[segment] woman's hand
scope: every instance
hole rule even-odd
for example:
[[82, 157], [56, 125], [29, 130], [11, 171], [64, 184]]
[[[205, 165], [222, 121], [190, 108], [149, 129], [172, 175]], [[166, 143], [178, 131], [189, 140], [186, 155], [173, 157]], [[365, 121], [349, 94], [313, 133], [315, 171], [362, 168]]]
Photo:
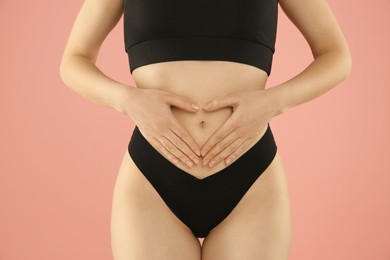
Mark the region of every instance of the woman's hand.
[[187, 98], [169, 92], [158, 90], [137, 88], [136, 94], [132, 95], [123, 101], [122, 108], [123, 113], [131, 117], [139, 129], [142, 134], [154, 148], [167, 156], [175, 165], [181, 161], [192, 167], [194, 163], [198, 165], [200, 161], [200, 148], [185, 128], [178, 121], [171, 111], [171, 106], [177, 107], [189, 112], [193, 113], [199, 110], [193, 102]]
[[239, 92], [220, 97], [214, 99], [204, 106], [203, 109], [210, 112], [226, 107], [233, 107], [233, 114], [228, 118], [224, 124], [218, 128], [215, 132], [207, 141], [202, 148], [201, 153], [203, 157], [203, 166], [208, 164], [211, 168], [223, 159], [227, 165], [243, 154], [243, 152], [262, 134], [261, 130], [267, 125], [271, 118], [278, 114], [278, 105], [274, 96], [268, 89], [264, 90], [260, 90]]

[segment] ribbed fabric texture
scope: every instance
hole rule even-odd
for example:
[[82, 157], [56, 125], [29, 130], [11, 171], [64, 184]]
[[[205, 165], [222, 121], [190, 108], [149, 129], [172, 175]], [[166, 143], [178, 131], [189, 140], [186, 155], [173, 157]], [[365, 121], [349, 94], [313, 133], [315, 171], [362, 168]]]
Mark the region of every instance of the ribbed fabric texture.
[[124, 37], [125, 49], [128, 55], [130, 69], [131, 73], [137, 68], [144, 65], [160, 62], [183, 60], [220, 60], [238, 62], [254, 66], [265, 71], [270, 76], [273, 55], [275, 50], [278, 10], [278, 0], [211, 0], [182, 1], [178, 0], [161, 1], [153, 0], [124, 0]]

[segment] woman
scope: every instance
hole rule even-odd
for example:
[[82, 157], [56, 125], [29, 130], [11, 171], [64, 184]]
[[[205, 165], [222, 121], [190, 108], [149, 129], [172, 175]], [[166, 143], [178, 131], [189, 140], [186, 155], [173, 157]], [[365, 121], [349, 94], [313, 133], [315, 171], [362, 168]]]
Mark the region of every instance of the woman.
[[[336, 20], [325, 0], [270, 0], [186, 2], [181, 1], [107, 0], [85, 0], [68, 40], [61, 63], [60, 74], [66, 85], [91, 102], [114, 109], [130, 117], [136, 125], [119, 170], [113, 196], [111, 231], [113, 256], [116, 260], [141, 259], [201, 259], [206, 260], [229, 259], [287, 259], [290, 246], [290, 210], [285, 174], [269, 124], [270, 120], [292, 108], [322, 95], [347, 77], [351, 68], [351, 60], [347, 44]], [[305, 37], [315, 59], [304, 71], [284, 83], [266, 89], [265, 85], [271, 69], [276, 33], [278, 4]], [[119, 21], [123, 13], [125, 49], [129, 56], [130, 70], [136, 82], [136, 88], [118, 82], [108, 77], [95, 66], [100, 47], [107, 35]], [[197, 238], [204, 238], [202, 245]]]

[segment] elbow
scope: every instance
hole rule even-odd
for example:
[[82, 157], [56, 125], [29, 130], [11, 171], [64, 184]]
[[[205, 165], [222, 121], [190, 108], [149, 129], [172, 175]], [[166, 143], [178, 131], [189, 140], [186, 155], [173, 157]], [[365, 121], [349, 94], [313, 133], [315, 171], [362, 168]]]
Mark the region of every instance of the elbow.
[[342, 57], [344, 70], [344, 79], [348, 78], [351, 73], [352, 69], [352, 58], [350, 53], [348, 49]]
[[352, 69], [352, 57], [349, 49], [347, 45], [345, 44], [344, 48], [339, 49], [339, 57], [341, 65], [340, 68], [340, 74], [342, 74], [342, 76], [343, 80], [348, 78], [351, 73]]
[[62, 59], [59, 66], [59, 75], [61, 79], [65, 85], [65, 86], [70, 87], [70, 85], [68, 83], [68, 76], [69, 74], [68, 69], [68, 65], [65, 59], [63, 57]]
[[352, 69], [352, 59], [350, 51], [348, 46], [345, 42], [344, 44], [340, 44], [321, 52], [313, 54], [315, 59], [323, 55], [329, 55], [330, 58], [331, 56], [333, 68], [336, 72], [337, 76], [341, 81], [347, 79], [351, 73]]

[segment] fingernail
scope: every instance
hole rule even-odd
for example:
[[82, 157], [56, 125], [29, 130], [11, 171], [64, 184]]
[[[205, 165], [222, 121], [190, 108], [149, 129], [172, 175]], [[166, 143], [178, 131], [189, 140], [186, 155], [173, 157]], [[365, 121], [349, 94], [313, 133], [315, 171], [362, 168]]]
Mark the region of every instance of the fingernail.
[[230, 158], [226, 160], [226, 164], [229, 164], [231, 162], [231, 158]]
[[189, 167], [193, 167], [193, 163], [192, 162], [188, 160], [187, 163], [187, 164]]
[[197, 109], [198, 111], [199, 108], [200, 107], [195, 104], [192, 104], [192, 108]]
[[200, 150], [195, 150], [196, 154], [199, 156], [201, 156], [201, 154]]
[[214, 160], [210, 162], [209, 166], [212, 167], [213, 167], [216, 162]]
[[210, 107], [210, 103], [207, 104], [203, 106], [204, 109], [208, 109]]
[[176, 164], [180, 163], [179, 162], [179, 160], [175, 158], [174, 160], [173, 158], [173, 162]]

